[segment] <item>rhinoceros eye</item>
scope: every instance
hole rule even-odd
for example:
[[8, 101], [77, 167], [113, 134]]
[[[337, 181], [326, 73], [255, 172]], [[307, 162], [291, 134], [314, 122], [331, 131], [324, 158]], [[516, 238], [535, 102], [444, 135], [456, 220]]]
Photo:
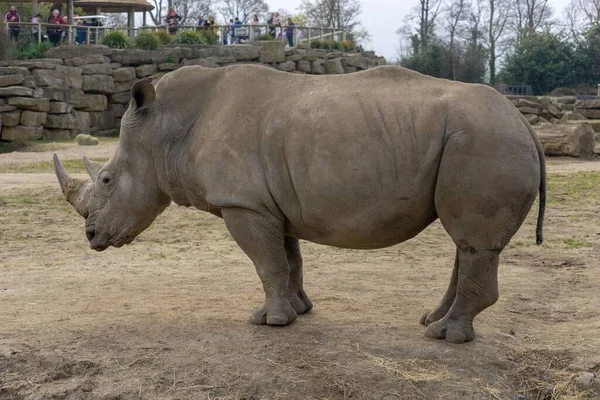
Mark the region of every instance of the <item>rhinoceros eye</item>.
[[103, 185], [104, 184], [106, 184], [110, 183], [110, 178], [106, 177], [105, 176], [102, 180]]

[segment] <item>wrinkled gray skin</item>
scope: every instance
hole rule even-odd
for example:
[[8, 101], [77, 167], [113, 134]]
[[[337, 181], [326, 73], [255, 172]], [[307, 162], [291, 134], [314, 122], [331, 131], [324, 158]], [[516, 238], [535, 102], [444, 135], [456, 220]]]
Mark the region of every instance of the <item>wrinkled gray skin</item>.
[[388, 66], [348, 75], [318, 77], [288, 74], [259, 66], [244, 65], [215, 69], [187, 66], [165, 76], [154, 87], [149, 80], [138, 81], [132, 89], [132, 101], [122, 121], [120, 141], [115, 155], [103, 166], [85, 160], [92, 183], [70, 178], [55, 157], [56, 171], [64, 194], [86, 220], [86, 233], [92, 248], [100, 251], [130, 243], [172, 202], [197, 208], [223, 218], [231, 235], [254, 263], [267, 297], [263, 306], [253, 312], [251, 319], [255, 324], [286, 325], [313, 307], [304, 290], [299, 239], [331, 246], [356, 249], [384, 248], [411, 239], [438, 218], [458, 247], [450, 285], [438, 308], [422, 317], [427, 336], [460, 343], [474, 339], [473, 318], [498, 299], [497, 272], [499, 255], [526, 218], [539, 190], [541, 196], [537, 243], [542, 241], [541, 231], [545, 199], [545, 166], [541, 147], [530, 127], [511, 103], [491, 88], [430, 78], [401, 68]]

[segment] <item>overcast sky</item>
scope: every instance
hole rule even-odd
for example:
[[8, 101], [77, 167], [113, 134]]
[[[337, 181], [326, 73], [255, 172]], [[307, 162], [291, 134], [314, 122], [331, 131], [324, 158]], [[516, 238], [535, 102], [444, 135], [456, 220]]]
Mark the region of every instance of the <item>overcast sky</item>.
[[[372, 40], [369, 46], [379, 54], [389, 59], [397, 57], [397, 49], [398, 39], [395, 33], [397, 29], [401, 26], [405, 15], [409, 13], [411, 8], [418, 3], [418, 0], [362, 0], [362, 6], [363, 12], [360, 18], [364, 26], [371, 34]], [[300, 0], [266, 0], [272, 10], [284, 9], [294, 13], [298, 11], [297, 9], [301, 2]], [[551, 0], [549, 1], [553, 8], [555, 17], [562, 17], [564, 8], [571, 0]]]

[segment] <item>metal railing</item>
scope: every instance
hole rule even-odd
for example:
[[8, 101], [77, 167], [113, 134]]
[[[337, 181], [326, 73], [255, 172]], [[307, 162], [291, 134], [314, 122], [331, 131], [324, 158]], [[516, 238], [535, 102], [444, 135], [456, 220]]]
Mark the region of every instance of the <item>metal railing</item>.
[[[105, 33], [113, 31], [120, 31], [131, 37], [137, 36], [140, 32], [157, 31], [163, 30], [174, 36], [179, 32], [186, 31], [197, 31], [208, 30], [214, 32], [219, 44], [238, 44], [258, 40], [264, 35], [269, 35], [275, 40], [288, 41], [286, 33], [286, 26], [277, 26], [262, 24], [258, 25], [227, 25], [207, 26], [189, 25], [167, 26], [147, 26], [135, 28], [121, 28], [101, 26], [79, 25], [18, 22], [20, 23], [5, 23], [10, 36], [19, 40], [23, 36], [28, 36], [38, 43], [47, 40], [55, 42], [59, 33], [60, 43], [75, 44], [98, 44]], [[304, 26], [294, 26], [293, 31], [293, 48], [300, 43], [306, 44], [309, 48], [312, 41], [338, 42], [345, 41], [347, 37], [346, 29], [334, 28], [327, 28]], [[10, 34], [14, 29], [18, 29], [18, 35]]]

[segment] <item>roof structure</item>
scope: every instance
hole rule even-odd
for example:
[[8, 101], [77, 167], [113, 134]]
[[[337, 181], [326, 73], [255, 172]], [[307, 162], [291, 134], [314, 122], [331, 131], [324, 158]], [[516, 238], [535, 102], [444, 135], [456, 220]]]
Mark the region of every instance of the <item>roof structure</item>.
[[150, 11], [156, 8], [145, 0], [74, 0], [74, 6], [82, 8], [86, 12], [96, 12], [99, 8], [102, 12], [113, 13], [138, 12]]

